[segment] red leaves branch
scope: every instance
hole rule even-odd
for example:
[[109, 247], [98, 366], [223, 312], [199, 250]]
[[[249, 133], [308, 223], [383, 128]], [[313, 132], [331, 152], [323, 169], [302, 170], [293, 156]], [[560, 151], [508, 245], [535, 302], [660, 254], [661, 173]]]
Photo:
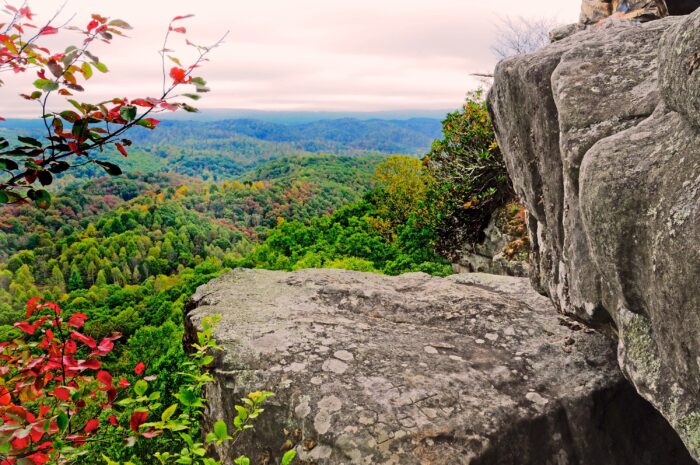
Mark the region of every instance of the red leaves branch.
[[[141, 409], [129, 414], [129, 427], [121, 427], [116, 415], [111, 415], [105, 425], [91, 414], [104, 410], [113, 410], [119, 393], [132, 385], [123, 377], [115, 384], [112, 374], [102, 368], [101, 358], [109, 354], [120, 335], [116, 334], [97, 343], [92, 337], [78, 332], [88, 318], [84, 313], [75, 313], [64, 319], [59, 305], [33, 297], [26, 304], [28, 320], [14, 324], [29, 337], [0, 343], [0, 443], [9, 444], [9, 452], [0, 453], [0, 465], [10, 465], [20, 463], [42, 465], [63, 453], [61, 448], [70, 451], [85, 444], [101, 433], [104, 426], [118, 429], [124, 437], [153, 436], [153, 431], [140, 431], [141, 425], [146, 422], [149, 413]], [[82, 412], [81, 416], [89, 415], [82, 426], [74, 425], [72, 419]], [[139, 374], [143, 372], [144, 365], [140, 362], [134, 370]], [[78, 356], [88, 348], [88, 356]]]

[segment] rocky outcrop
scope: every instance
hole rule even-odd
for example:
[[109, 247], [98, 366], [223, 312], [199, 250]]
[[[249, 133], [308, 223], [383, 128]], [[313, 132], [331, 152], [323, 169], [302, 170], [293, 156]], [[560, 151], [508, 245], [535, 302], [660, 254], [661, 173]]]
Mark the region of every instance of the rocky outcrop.
[[254, 463], [274, 463], [285, 448], [296, 447], [302, 464], [501, 465], [627, 465], [692, 464], [692, 459], [665, 420], [633, 391], [617, 369], [614, 347], [608, 339], [555, 312], [547, 299], [533, 292], [526, 279], [481, 275], [460, 275], [437, 279], [421, 273], [392, 277], [339, 270], [305, 270], [292, 273], [258, 270], [235, 270], [197, 289], [187, 316], [187, 331], [191, 338], [203, 316], [221, 314], [215, 336], [224, 349], [213, 366], [216, 382], [205, 392], [209, 403], [205, 429], [221, 416], [231, 421], [234, 404], [249, 391], [269, 388], [277, 393], [249, 436], [245, 437], [237, 451], [219, 447], [216, 452], [229, 464], [238, 453], [250, 454]]
[[527, 233], [526, 217], [527, 213], [521, 205], [512, 202], [497, 210], [482, 233], [483, 237], [479, 243], [467, 243], [463, 245], [460, 251], [452, 254], [454, 261], [452, 265], [454, 273], [468, 273], [479, 272], [502, 275], [523, 277], [528, 275], [529, 262], [528, 258], [529, 248], [529, 239]]
[[580, 32], [529, 55], [508, 59], [498, 66], [489, 100], [500, 146], [518, 194], [530, 212], [529, 225], [532, 243], [531, 274], [535, 287], [550, 296], [561, 312], [617, 335], [619, 365], [638, 390], [669, 420], [696, 459], [700, 459], [700, 236], [700, 10], [687, 17], [670, 17], [643, 24], [610, 24], [602, 28]]
[[583, 0], [580, 19], [580, 23], [586, 25], [596, 24], [612, 15], [622, 19], [645, 21], [662, 18], [669, 15], [684, 15], [689, 14], [700, 7], [700, 0]]

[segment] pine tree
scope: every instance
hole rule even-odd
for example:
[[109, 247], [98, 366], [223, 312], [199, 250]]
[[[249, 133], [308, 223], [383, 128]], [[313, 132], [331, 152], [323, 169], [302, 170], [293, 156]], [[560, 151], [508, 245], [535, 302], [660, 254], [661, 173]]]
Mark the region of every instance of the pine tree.
[[114, 267], [111, 271], [113, 283], [122, 286], [124, 286], [126, 283], [124, 276], [121, 271], [118, 267]]
[[68, 282], [68, 290], [71, 291], [82, 289], [84, 285], [81, 274], [76, 265], [72, 265], [71, 268], [69, 277]]
[[99, 287], [104, 287], [107, 285], [107, 281], [105, 272], [102, 269], [98, 271], [96, 280], [95, 284]]
[[50, 286], [54, 289], [55, 292], [60, 294], [65, 293], [66, 287], [65, 279], [63, 274], [60, 268], [56, 265], [54, 265], [51, 272], [51, 276], [49, 282]]

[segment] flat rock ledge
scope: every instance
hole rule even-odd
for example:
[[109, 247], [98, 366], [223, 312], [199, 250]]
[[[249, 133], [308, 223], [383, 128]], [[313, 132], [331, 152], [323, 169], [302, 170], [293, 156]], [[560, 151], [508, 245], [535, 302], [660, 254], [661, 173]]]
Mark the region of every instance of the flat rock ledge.
[[215, 452], [228, 464], [241, 453], [249, 454], [252, 464], [274, 464], [290, 446], [299, 451], [299, 463], [321, 465], [361, 464], [584, 465], [682, 465], [694, 463], [670, 426], [651, 406], [641, 399], [619, 372], [614, 343], [555, 312], [549, 300], [532, 291], [526, 279], [473, 273], [438, 279], [421, 273], [392, 277], [340, 270], [304, 270], [292, 273], [241, 268], [198, 288], [188, 308], [186, 341], [192, 338], [203, 316], [221, 314], [215, 337], [223, 347], [213, 367], [216, 382], [205, 392], [209, 405], [205, 420], [205, 430], [220, 417], [230, 422], [235, 413], [233, 407], [248, 391], [269, 390], [277, 392], [251, 433], [238, 442], [236, 451], [219, 447]]

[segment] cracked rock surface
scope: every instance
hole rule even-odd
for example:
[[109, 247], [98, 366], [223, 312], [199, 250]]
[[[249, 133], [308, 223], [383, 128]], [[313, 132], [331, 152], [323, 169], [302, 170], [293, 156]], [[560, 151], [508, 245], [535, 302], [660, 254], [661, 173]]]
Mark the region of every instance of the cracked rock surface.
[[291, 273], [261, 270], [235, 270], [199, 288], [191, 301], [186, 334], [191, 338], [204, 315], [221, 314], [215, 337], [224, 348], [213, 368], [216, 381], [206, 392], [209, 405], [204, 429], [220, 418], [232, 421], [234, 403], [251, 390], [271, 390], [277, 393], [258, 421], [254, 433], [244, 438], [236, 451], [220, 447], [216, 451], [228, 464], [241, 453], [250, 454], [253, 464], [276, 463], [285, 448], [295, 447], [303, 464], [330, 465], [355, 464], [590, 465], [657, 465], [663, 463], [682, 465], [693, 463], [677, 436], [659, 414], [624, 380], [617, 366], [614, 342], [555, 312], [549, 300], [533, 291], [526, 279], [478, 274], [436, 278], [420, 273], [392, 277], [340, 270], [304, 270]]
[[696, 459], [700, 461], [700, 10], [688, 16], [670, 17], [642, 24], [618, 23], [572, 35], [534, 53], [505, 60], [498, 65], [489, 102], [499, 142], [516, 190], [528, 209], [532, 250], [530, 271], [534, 286], [549, 296], [563, 313], [605, 330], [618, 337], [618, 363], [629, 380], [671, 423]]

